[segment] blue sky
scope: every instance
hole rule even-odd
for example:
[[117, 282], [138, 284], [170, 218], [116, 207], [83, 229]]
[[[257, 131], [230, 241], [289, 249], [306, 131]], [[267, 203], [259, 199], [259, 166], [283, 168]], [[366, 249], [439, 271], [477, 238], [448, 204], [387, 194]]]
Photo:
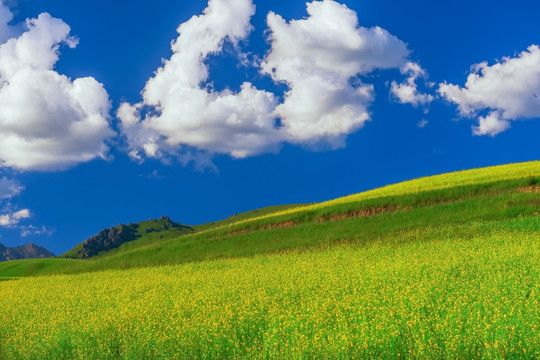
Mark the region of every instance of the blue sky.
[[321, 201], [421, 176], [476, 167], [540, 159], [540, 51], [539, 4], [534, 1], [464, 1], [442, 2], [414, 1], [323, 1], [307, 2], [241, 0], [183, 1], [127, 1], [3, 0], [0, 17], [0, 242], [10, 247], [32, 241], [60, 254], [106, 227], [168, 215], [177, 222], [196, 224], [223, 219], [231, 214], [271, 205]]

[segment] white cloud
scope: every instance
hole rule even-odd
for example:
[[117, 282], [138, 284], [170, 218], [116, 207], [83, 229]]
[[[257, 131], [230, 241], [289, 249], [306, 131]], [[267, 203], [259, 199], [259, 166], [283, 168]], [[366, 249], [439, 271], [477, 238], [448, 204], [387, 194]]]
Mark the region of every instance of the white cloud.
[[0, 226], [4, 226], [9, 227], [17, 225], [21, 219], [26, 219], [31, 217], [29, 209], [23, 209], [13, 213], [0, 214]]
[[417, 126], [420, 128], [424, 128], [429, 122], [429, 121], [425, 119], [421, 119], [423, 120], [418, 121]]
[[24, 190], [24, 186], [22, 185], [17, 181], [13, 179], [10, 179], [4, 176], [5, 177], [0, 178], [0, 200], [7, 199], [9, 199], [19, 194]]
[[7, 40], [15, 35], [15, 30], [10, 24], [13, 18], [13, 15], [9, 8], [5, 5], [3, 1], [0, 1], [0, 44], [4, 43]]
[[[246, 37], [251, 31], [250, 19], [255, 10], [251, 0], [234, 0], [228, 1], [210, 0], [202, 15], [193, 17], [179, 26], [178, 31], [180, 35], [172, 44], [173, 54], [147, 83], [143, 91], [143, 102], [133, 105], [125, 103], [119, 107], [117, 115], [120, 120], [122, 133], [126, 136], [131, 157], [140, 160], [143, 154], [149, 157], [161, 157], [165, 153], [177, 153], [183, 148], [187, 150], [193, 148], [212, 153], [228, 154], [237, 158], [278, 150], [281, 136], [272, 113], [277, 101], [272, 93], [256, 89], [251, 83], [245, 82], [238, 93], [228, 90], [216, 91], [209, 85], [205, 85], [210, 73], [205, 61], [209, 55], [221, 52], [225, 40], [235, 44]], [[144, 116], [140, 116], [145, 107], [151, 110]]]
[[44, 226], [39, 227], [31, 225], [27, 225], [29, 226], [22, 226], [20, 235], [21, 237], [34, 236], [46, 235], [50, 236], [54, 233], [55, 229], [54, 229]]
[[24, 210], [17, 211], [17, 212], [13, 214], [12, 218], [16, 220], [19, 220], [25, 218], [30, 218], [30, 211], [27, 209], [22, 209]]
[[5, 201], [6, 203], [0, 213], [0, 226], [11, 228], [17, 228], [21, 230], [21, 236], [25, 237], [29, 235], [42, 235], [44, 234], [51, 235], [55, 230], [45, 226], [38, 227], [33, 225], [19, 225], [19, 222], [24, 219], [28, 219], [32, 217], [30, 209], [26, 208], [16, 211], [12, 210], [13, 208], [11, 201], [12, 198], [20, 194], [25, 188], [17, 180], [8, 178], [4, 176], [5, 177], [0, 178], [0, 202]]
[[484, 117], [480, 116], [478, 117], [479, 125], [471, 127], [474, 135], [487, 135], [494, 136], [509, 129], [511, 126], [509, 121], [502, 118], [500, 111], [493, 111]]
[[270, 75], [274, 81], [284, 83], [289, 86], [284, 102], [275, 109], [276, 116], [280, 118], [287, 135], [286, 141], [302, 143], [310, 143], [325, 141], [336, 147], [344, 146], [344, 137], [358, 129], [370, 118], [368, 107], [374, 97], [373, 87], [362, 83], [356, 76], [366, 74], [376, 69], [384, 69], [398, 67], [404, 64], [409, 53], [406, 44], [380, 27], [366, 28], [359, 26], [356, 12], [343, 5], [331, 0], [313, 1], [307, 4], [308, 18], [286, 22], [281, 16], [271, 12], [266, 19], [270, 30], [271, 49], [262, 63], [262, 72]]
[[[103, 86], [91, 77], [80, 78], [73, 80], [54, 71], [54, 66], [58, 60], [60, 44], [74, 48], [77, 44], [77, 40], [69, 35], [70, 27], [61, 20], [52, 17], [44, 12], [38, 18], [26, 20], [26, 31], [18, 37], [10, 38], [0, 46], [0, 166], [8, 167], [24, 170], [59, 170], [99, 157], [104, 157], [108, 149], [104, 141], [114, 134], [108, 123], [110, 107], [108, 95]], [[5, 7], [0, 12], [5, 15]]]
[[30, 218], [30, 209], [24, 209], [14, 212], [11, 210], [11, 206], [10, 199], [20, 194], [24, 190], [24, 186], [21, 185], [17, 180], [8, 178], [4, 176], [5, 177], [0, 178], [0, 202], [7, 199], [7, 203], [6, 205], [0, 214], [0, 226], [12, 227], [18, 224], [21, 219]]
[[401, 67], [400, 72], [404, 75], [408, 75], [408, 77], [402, 84], [392, 80], [390, 93], [395, 97], [396, 97], [399, 102], [404, 104], [409, 103], [416, 107], [419, 106], [425, 106], [432, 102], [434, 98], [432, 95], [425, 93], [419, 93], [416, 81], [418, 79], [427, 79], [427, 74], [425, 70], [421, 68], [419, 64], [412, 62], [408, 62]]
[[7, 214], [0, 214], [0, 226], [9, 226], [11, 223], [11, 216]]
[[[438, 92], [448, 100], [457, 104], [460, 114], [465, 117], [477, 117], [479, 125], [472, 128], [475, 135], [489, 135], [493, 136], [510, 128], [512, 121], [540, 117], [540, 48], [536, 45], [531, 45], [517, 56], [512, 58], [507, 57], [491, 66], [484, 62], [473, 66], [463, 89], [457, 85], [444, 83], [440, 84]], [[479, 115], [483, 111], [489, 112], [486, 116]]]
[[139, 177], [141, 177], [149, 179], [161, 180], [165, 178], [165, 177], [159, 174], [157, 170], [153, 170], [150, 174], [139, 174]]
[[[271, 77], [274, 82], [286, 84], [289, 88], [281, 105], [276, 94], [257, 89], [251, 82], [245, 82], [237, 93], [229, 90], [217, 91], [208, 83], [209, 71], [206, 61], [209, 55], [221, 53], [224, 42], [229, 41], [238, 49], [238, 43], [247, 37], [251, 30], [250, 19], [255, 9], [251, 0], [210, 0], [202, 15], [193, 17], [178, 27], [179, 36], [172, 44], [173, 54], [147, 83], [142, 93], [143, 101], [136, 104], [122, 103], [117, 112], [121, 131], [126, 140], [130, 157], [141, 161], [146, 157], [164, 158], [172, 154], [182, 161], [199, 158], [193, 153], [224, 154], [239, 158], [270, 152], [277, 152], [283, 142], [312, 145], [324, 142], [333, 147], [344, 146], [346, 136], [360, 128], [370, 117], [368, 108], [374, 97], [374, 86], [360, 82], [359, 77], [378, 69], [399, 68], [406, 63], [409, 52], [405, 43], [379, 27], [367, 28], [359, 27], [356, 12], [331, 0], [315, 1], [307, 4], [308, 18], [288, 21], [271, 12], [267, 19], [271, 49], [260, 63], [260, 71]], [[239, 62], [246, 63], [247, 55], [239, 53]], [[258, 59], [257, 55], [249, 54], [254, 59]]]

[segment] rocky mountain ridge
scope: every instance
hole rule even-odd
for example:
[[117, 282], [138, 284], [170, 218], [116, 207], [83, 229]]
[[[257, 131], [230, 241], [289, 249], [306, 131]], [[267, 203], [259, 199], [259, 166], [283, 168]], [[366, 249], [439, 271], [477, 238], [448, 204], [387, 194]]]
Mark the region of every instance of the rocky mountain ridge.
[[89, 238], [77, 246], [59, 257], [82, 259], [87, 259], [116, 248], [125, 243], [135, 240], [148, 233], [157, 232], [174, 229], [180, 233], [192, 232], [194, 230], [189, 226], [173, 222], [168, 216], [164, 216], [159, 219], [152, 219], [138, 223], [125, 224], [120, 224], [114, 227], [103, 230], [96, 235]]
[[46, 258], [55, 256], [55, 254], [48, 250], [43, 247], [36, 245], [32, 243], [27, 244], [15, 247], [6, 247], [0, 243], [0, 261], [16, 260], [21, 259]]

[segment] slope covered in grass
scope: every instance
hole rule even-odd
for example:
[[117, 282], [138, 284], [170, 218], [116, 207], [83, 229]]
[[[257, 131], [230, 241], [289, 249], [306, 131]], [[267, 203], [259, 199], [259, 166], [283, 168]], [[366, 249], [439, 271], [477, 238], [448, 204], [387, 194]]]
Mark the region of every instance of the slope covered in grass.
[[[540, 162], [528, 162], [446, 174], [413, 180], [317, 204], [266, 208], [231, 217], [222, 221], [194, 227], [195, 233], [179, 235], [173, 231], [153, 232], [94, 258], [82, 261], [65, 263], [61, 266], [48, 266], [54, 259], [41, 259], [44, 265], [36, 268], [35, 263], [31, 263], [33, 270], [24, 267], [25, 262], [20, 262], [21, 276], [58, 273], [74, 273], [107, 269], [162, 265], [222, 258], [253, 256], [259, 254], [332, 245], [338, 243], [365, 244], [375, 241], [392, 241], [396, 238], [407, 238], [420, 231], [429, 235], [423, 235], [425, 239], [434, 238], [445, 231], [460, 232], [458, 225], [476, 222], [495, 222], [520, 216], [536, 216], [540, 211], [539, 189], [540, 177]], [[0, 277], [5, 275], [5, 268], [10, 263], [0, 263]], [[12, 270], [9, 276], [18, 276]]]
[[283, 215], [303, 212], [307, 211], [327, 208], [342, 204], [353, 203], [373, 199], [410, 194], [417, 194], [430, 191], [457, 188], [457, 191], [446, 191], [449, 193], [459, 193], [459, 188], [465, 188], [476, 185], [488, 185], [491, 183], [506, 182], [510, 180], [528, 178], [527, 184], [531, 184], [536, 185], [540, 183], [540, 161], [527, 162], [467, 170], [420, 178], [386, 186], [376, 189], [316, 204], [308, 205], [284, 210], [246, 220], [251, 221]]
[[540, 217], [524, 217], [494, 224], [482, 223], [471, 224], [455, 234], [450, 227], [434, 236], [420, 232], [392, 241], [376, 241], [362, 246], [346, 245], [246, 258], [209, 261], [181, 265], [113, 270], [86, 274], [39, 277], [0, 282], [0, 315], [0, 358], [171, 359], [247, 358], [254, 359], [301, 359], [355, 358], [408, 359], [414, 358], [453, 359], [536, 359], [540, 354], [540, 283]]
[[52, 259], [0, 263], [0, 342], [0, 359], [172, 359], [248, 358], [253, 359], [343, 359], [347, 358], [414, 359], [539, 359], [540, 353], [540, 203], [540, 161], [422, 178], [318, 204], [261, 209], [195, 228], [192, 234], [152, 232], [88, 260]]

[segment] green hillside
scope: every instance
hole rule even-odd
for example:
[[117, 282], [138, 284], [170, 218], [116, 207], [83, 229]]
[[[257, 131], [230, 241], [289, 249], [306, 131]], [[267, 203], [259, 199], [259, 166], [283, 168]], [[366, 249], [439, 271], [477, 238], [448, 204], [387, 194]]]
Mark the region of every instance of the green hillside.
[[192, 232], [179, 234], [170, 229], [140, 233], [138, 238], [88, 259], [47, 259], [0, 262], [0, 334], [0, 359], [172, 359], [350, 359], [540, 359], [540, 161], [463, 171], [413, 180], [317, 204], [271, 207], [233, 216], [222, 221], [192, 227]]
[[125, 244], [124, 249], [129, 248], [128, 243], [138, 239], [143, 240], [139, 243], [150, 242], [154, 243], [165, 238], [173, 238], [193, 232], [193, 228], [185, 225], [173, 222], [169, 217], [164, 216], [159, 219], [152, 219], [136, 223], [132, 223], [125, 225], [121, 224], [112, 228], [107, 229], [77, 245], [71, 250], [61, 255], [62, 258], [85, 259], [97, 256], [115, 250]]
[[[317, 204], [276, 206], [236, 215], [222, 221], [191, 227], [171, 228], [159, 232], [159, 227], [146, 231], [155, 222], [141, 222], [140, 228], [136, 239], [86, 260], [77, 262], [60, 262], [56, 259], [42, 259], [29, 262], [24, 261], [0, 263], [0, 276], [23, 276], [58, 273], [74, 273], [107, 269], [162, 265], [222, 258], [241, 257], [287, 250], [326, 246], [342, 243], [364, 245], [368, 242], [406, 240], [421, 232], [424, 240], [436, 238], [446, 231], [468, 234], [473, 224], [495, 222], [520, 216], [535, 216], [540, 210], [538, 187], [540, 183], [540, 162], [528, 162], [452, 173], [417, 179]], [[84, 245], [80, 243], [76, 248], [62, 256], [70, 257]]]

